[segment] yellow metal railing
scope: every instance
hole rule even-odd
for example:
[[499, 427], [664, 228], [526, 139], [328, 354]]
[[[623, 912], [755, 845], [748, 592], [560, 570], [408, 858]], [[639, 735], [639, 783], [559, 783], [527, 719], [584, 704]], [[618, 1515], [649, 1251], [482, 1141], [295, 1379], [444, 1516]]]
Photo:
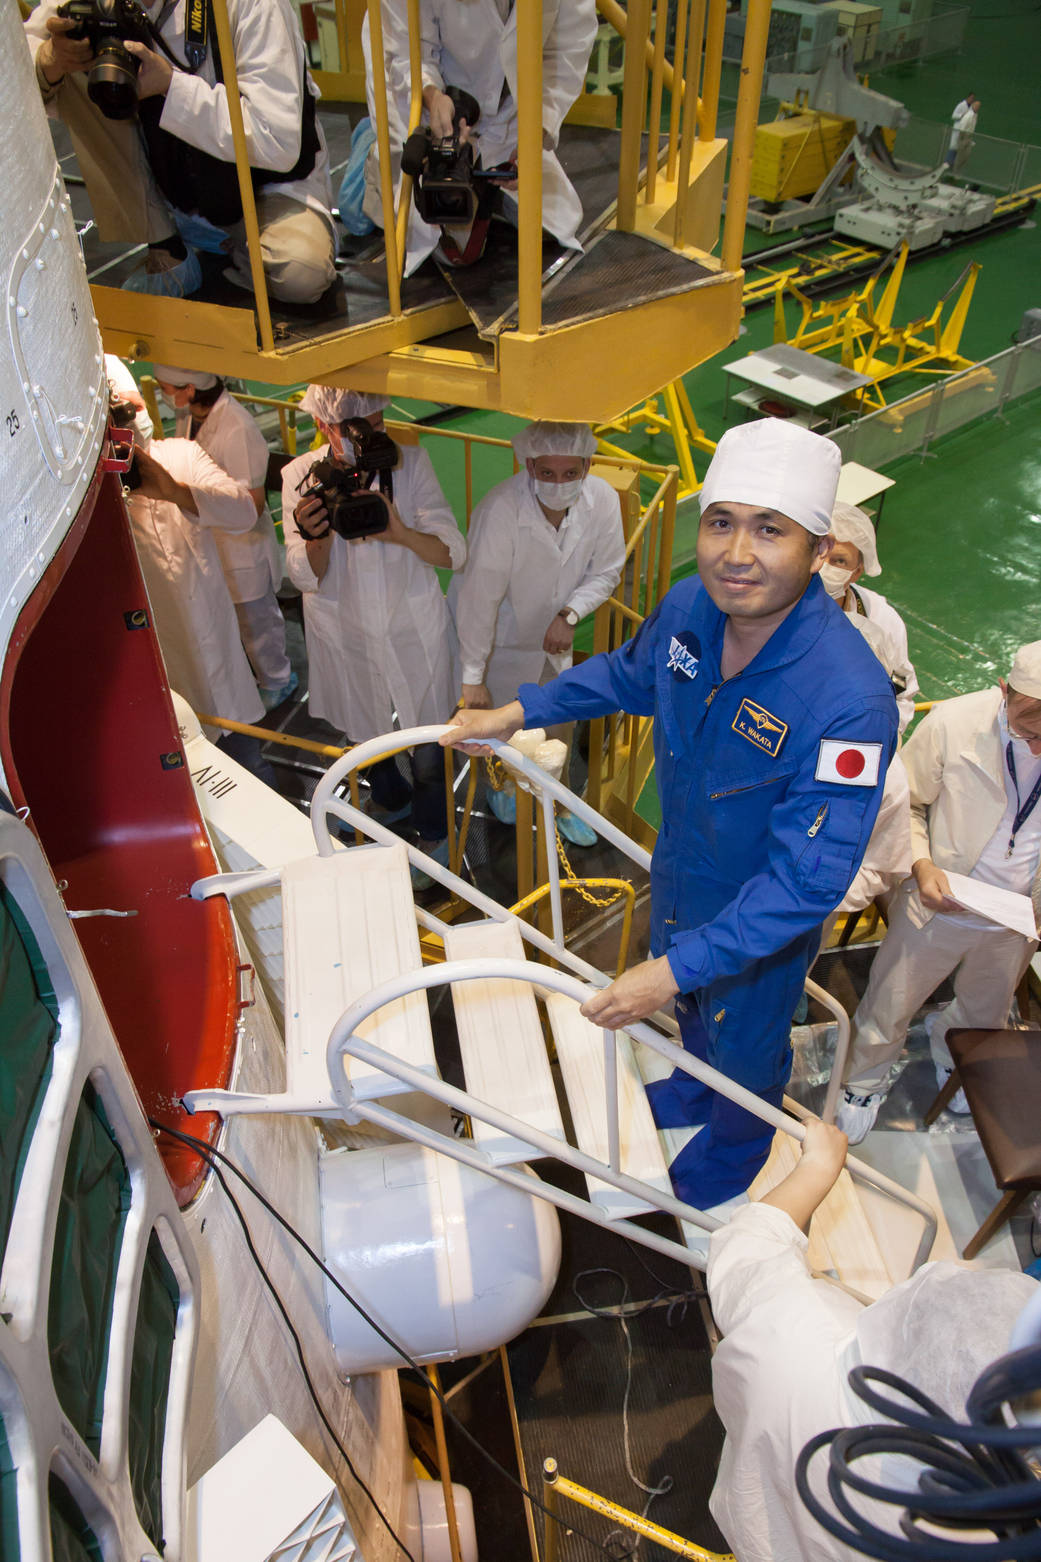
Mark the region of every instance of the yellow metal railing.
[[560, 1475], [555, 1458], [546, 1458], [543, 1467], [543, 1504], [548, 1513], [545, 1534], [545, 1562], [559, 1562], [559, 1533], [562, 1521], [556, 1517], [561, 1497], [569, 1500], [622, 1526], [636, 1535], [652, 1540], [665, 1549], [694, 1562], [737, 1562], [731, 1554], [720, 1554], [709, 1551]]

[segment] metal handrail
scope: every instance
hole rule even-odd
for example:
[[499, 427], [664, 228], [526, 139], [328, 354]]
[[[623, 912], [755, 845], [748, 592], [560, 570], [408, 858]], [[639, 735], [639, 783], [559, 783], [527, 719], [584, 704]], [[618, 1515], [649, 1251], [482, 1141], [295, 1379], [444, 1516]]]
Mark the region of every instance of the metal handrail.
[[[717, 1218], [620, 1170], [617, 1075], [608, 1058], [616, 1045], [616, 1030], [604, 1028], [609, 1158], [605, 1163], [459, 1088], [438, 1079], [357, 1035], [357, 1028], [378, 1009], [413, 992], [468, 981], [495, 978], [529, 982], [540, 996], [556, 992], [583, 1004], [598, 989], [564, 972], [532, 962], [501, 958], [453, 961], [395, 977], [377, 986], [346, 1009], [334, 1025], [327, 1045], [327, 1065], [332, 1092], [348, 1121], [362, 1116], [497, 1176], [508, 1168], [497, 1166], [483, 1153], [369, 1101], [356, 1100], [343, 1059], [344, 1052], [467, 1116], [484, 1122], [540, 1151], [680, 1219], [712, 1232], [722, 1224]], [[804, 1125], [667, 1039], [642, 1020], [618, 1027], [687, 1074], [801, 1143], [807, 1133]], [[846, 1157], [849, 1173], [888, 1193], [923, 1216], [924, 1227], [912, 1266], [912, 1273], [927, 1259], [936, 1235], [937, 1218], [933, 1210], [915, 1195], [858, 1160]], [[697, 1255], [670, 1242], [670, 1255], [690, 1263]], [[543, 1183], [537, 1194], [557, 1203], [556, 1190]], [[627, 1229], [627, 1223], [605, 1217], [599, 1222], [617, 1230]], [[641, 1231], [635, 1240], [643, 1241], [647, 1234]]]
[[[330, 856], [334, 849], [327, 816], [332, 815], [386, 844], [398, 844], [398, 838], [353, 806], [335, 798], [335, 791], [358, 767], [417, 744], [435, 742], [452, 728], [446, 724], [403, 730], [393, 735], [392, 744], [383, 736], [358, 745], [333, 764], [315, 789], [310, 810], [318, 855]], [[406, 847], [410, 860], [447, 888], [496, 920], [516, 922], [524, 938], [583, 978], [585, 986], [568, 977], [584, 998], [608, 983], [608, 978], [566, 948], [563, 937], [560, 867], [555, 855], [548, 856], [549, 893], [553, 916], [552, 938], [517, 917], [411, 845]], [[554, 800], [562, 803], [638, 866], [649, 872], [651, 855], [566, 787], [508, 744], [491, 738], [486, 745], [505, 765], [523, 775], [542, 805], [548, 838], [552, 838]], [[801, 1140], [803, 1131], [787, 1116], [683, 1050], [642, 1021], [624, 1029], [678, 1068], [709, 1085], [765, 1121]], [[847, 1166], [854, 1175], [914, 1208], [927, 1223], [914, 1267], [925, 1260], [935, 1238], [936, 1215], [927, 1204], [865, 1164], [847, 1159]], [[825, 1108], [833, 1114], [849, 1039], [849, 1021], [842, 1006], [809, 978], [806, 989], [833, 1013], [840, 1028]], [[353, 1016], [347, 1036], [366, 1014], [355, 1012], [383, 989], [376, 989], [342, 1016], [333, 1035]], [[456, 968], [452, 965], [415, 975], [416, 986], [439, 985], [437, 974]], [[438, 933], [445, 925], [430, 913], [417, 913], [422, 923]], [[416, 1073], [415, 1087], [437, 1095], [428, 1076]], [[540, 980], [567, 974], [532, 965]], [[489, 962], [481, 961], [480, 968], [488, 976]], [[396, 1059], [386, 1072], [396, 1073]]]

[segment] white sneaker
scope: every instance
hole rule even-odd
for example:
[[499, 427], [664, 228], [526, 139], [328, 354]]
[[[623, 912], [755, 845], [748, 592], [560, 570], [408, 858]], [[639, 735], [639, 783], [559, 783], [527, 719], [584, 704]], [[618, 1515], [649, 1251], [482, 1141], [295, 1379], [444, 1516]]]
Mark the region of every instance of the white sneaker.
[[[970, 1114], [970, 1108], [963, 1088], [959, 1088], [958, 1090], [947, 1104], [945, 1110], [958, 1115]], [[954, 1070], [937, 1064], [935, 1066], [938, 1087], [942, 1089], [949, 1079]]]
[[862, 1142], [874, 1126], [880, 1108], [886, 1098], [886, 1091], [860, 1095], [844, 1089], [837, 1108], [835, 1123], [847, 1136], [850, 1145], [856, 1145]]

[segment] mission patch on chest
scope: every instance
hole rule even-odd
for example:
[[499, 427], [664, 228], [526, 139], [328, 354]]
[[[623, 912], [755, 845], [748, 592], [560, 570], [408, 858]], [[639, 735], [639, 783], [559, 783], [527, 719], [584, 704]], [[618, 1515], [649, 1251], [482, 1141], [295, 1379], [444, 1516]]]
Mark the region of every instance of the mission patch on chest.
[[788, 724], [780, 720], [763, 707], [748, 698], [743, 698], [732, 724], [732, 729], [739, 733], [758, 748], [773, 757], [777, 756], [789, 730]]

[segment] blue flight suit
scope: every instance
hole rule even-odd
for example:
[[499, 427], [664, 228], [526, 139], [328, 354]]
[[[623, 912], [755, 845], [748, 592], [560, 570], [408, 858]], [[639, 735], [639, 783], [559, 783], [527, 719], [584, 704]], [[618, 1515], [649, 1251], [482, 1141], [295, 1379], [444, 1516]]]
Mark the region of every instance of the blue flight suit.
[[[840, 903], [861, 862], [881, 800], [885, 773], [896, 746], [898, 709], [882, 664], [815, 577], [751, 664], [727, 681], [719, 671], [726, 620], [696, 576], [673, 586], [633, 639], [616, 652], [595, 656], [543, 686], [524, 684], [519, 691], [527, 728], [622, 711], [654, 716], [654, 745], [662, 821], [651, 865], [651, 954], [666, 954], [679, 988], [676, 1009], [684, 1047], [768, 1101], [779, 1106], [791, 1069], [790, 1022], [817, 949], [822, 921]], [[670, 1167], [676, 1194], [705, 1209], [746, 1189], [767, 1158], [773, 1132], [765, 1123], [677, 1070], [670, 1080], [648, 1088], [659, 1127], [706, 1123]], [[878, 770], [874, 785], [814, 779], [838, 753], [847, 772]]]

